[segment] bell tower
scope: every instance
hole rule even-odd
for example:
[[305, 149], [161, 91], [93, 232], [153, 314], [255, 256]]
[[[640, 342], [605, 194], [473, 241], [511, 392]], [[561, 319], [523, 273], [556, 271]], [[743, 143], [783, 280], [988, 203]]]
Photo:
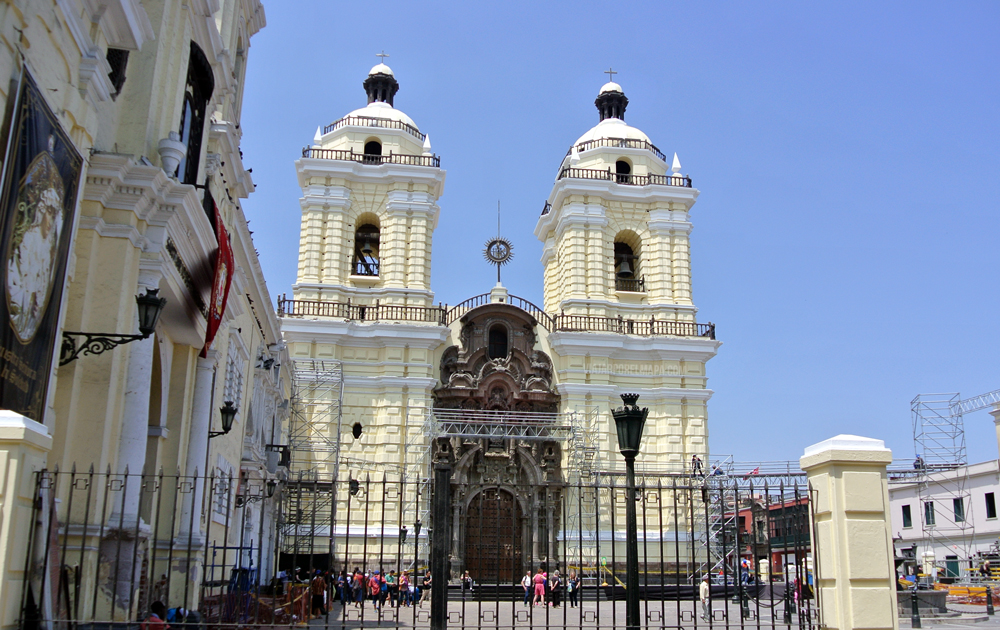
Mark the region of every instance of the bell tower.
[[555, 185], [534, 233], [543, 242], [544, 300], [546, 311], [605, 316], [640, 317], [693, 322], [695, 313], [691, 293], [689, 239], [691, 228], [689, 213], [699, 194], [688, 177], [681, 175], [676, 153], [671, 163], [643, 132], [623, 122], [628, 100], [618, 83], [610, 82], [602, 87], [595, 103], [599, 113], [599, 123], [576, 141], [561, 163]]
[[[606, 82], [595, 101], [600, 121], [572, 144], [559, 166], [557, 178], [534, 231], [543, 244], [544, 309], [553, 315], [553, 329], [546, 340], [552, 351], [564, 411], [595, 408], [605, 411], [618, 405], [619, 395], [635, 391], [650, 408], [643, 462], [682, 468], [694, 453], [704, 457], [708, 454], [707, 401], [711, 396], [704, 367], [719, 347], [713, 324], [698, 324], [691, 290], [690, 214], [699, 192], [683, 174], [676, 153], [671, 160], [640, 130], [627, 124], [624, 119], [629, 102], [619, 83]], [[613, 425], [609, 418], [600, 438], [606, 461], [618, 460]]]
[[304, 149], [295, 165], [302, 194], [300, 201], [302, 216], [297, 282], [293, 289], [295, 299], [364, 305], [373, 304], [426, 307], [433, 303], [430, 282], [432, 236], [438, 220], [439, 208], [437, 202], [443, 191], [445, 173], [440, 167], [440, 158], [432, 153], [430, 141], [409, 116], [392, 106], [399, 85], [392, 70], [382, 62], [372, 68], [363, 84], [369, 104], [318, 130], [311, 146]]

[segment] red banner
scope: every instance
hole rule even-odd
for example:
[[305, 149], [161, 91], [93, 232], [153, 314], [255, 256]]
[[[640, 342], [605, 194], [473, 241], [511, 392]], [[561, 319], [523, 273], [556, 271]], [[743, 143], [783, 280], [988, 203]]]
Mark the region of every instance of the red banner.
[[216, 260], [214, 278], [208, 312], [207, 329], [205, 344], [200, 357], [206, 357], [208, 350], [212, 343], [221, 324], [227, 301], [235, 265], [229, 235], [225, 228], [220, 214], [217, 207], [213, 201], [217, 236], [219, 244]]

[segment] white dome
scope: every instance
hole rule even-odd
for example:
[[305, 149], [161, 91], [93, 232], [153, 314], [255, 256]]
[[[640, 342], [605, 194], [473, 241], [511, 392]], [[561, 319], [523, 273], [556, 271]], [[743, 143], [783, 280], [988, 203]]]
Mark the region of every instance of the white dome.
[[630, 126], [620, 119], [614, 118], [607, 118], [584, 134], [575, 142], [573, 146], [596, 139], [615, 138], [635, 139], [649, 142], [648, 136], [640, 130]]
[[624, 93], [620, 85], [614, 82], [609, 82], [602, 86], [599, 92], [599, 95], [608, 92], [615, 92]]
[[383, 63], [379, 63], [370, 70], [369, 76], [376, 74], [385, 74], [390, 76], [394, 76], [393, 70]]
[[386, 102], [375, 101], [364, 107], [351, 112], [346, 116], [360, 116], [387, 119], [404, 123], [413, 127], [418, 128], [413, 120], [403, 112], [394, 108]]

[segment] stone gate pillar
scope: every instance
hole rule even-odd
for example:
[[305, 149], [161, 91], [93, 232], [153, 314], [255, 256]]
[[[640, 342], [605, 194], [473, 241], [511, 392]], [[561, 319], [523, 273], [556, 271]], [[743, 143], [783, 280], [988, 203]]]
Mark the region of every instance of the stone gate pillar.
[[[0, 410], [0, 542], [0, 585], [0, 629], [11, 630], [17, 628], [21, 613], [21, 597], [30, 577], [25, 573], [25, 554], [34, 531], [35, 474], [46, 467], [46, 459], [52, 445], [52, 439], [45, 426], [19, 414], [6, 410]], [[35, 590], [36, 601], [40, 593]]]
[[849, 435], [840, 435], [806, 448], [800, 464], [808, 476], [812, 502], [811, 535], [815, 573], [815, 588], [823, 627], [832, 629], [847, 630], [856, 628], [898, 630], [898, 619], [895, 600], [895, 585], [886, 468], [892, 459], [891, 451], [884, 447], [884, 441]]

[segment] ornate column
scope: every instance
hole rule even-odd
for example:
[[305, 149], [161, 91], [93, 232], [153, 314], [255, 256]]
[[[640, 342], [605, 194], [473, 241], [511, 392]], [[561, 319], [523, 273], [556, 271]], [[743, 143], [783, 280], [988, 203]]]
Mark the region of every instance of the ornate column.
[[[135, 527], [138, 517], [141, 476], [145, 463], [148, 432], [151, 381], [155, 336], [133, 342], [128, 345], [129, 359], [123, 398], [123, 412], [117, 453], [116, 472], [121, 476], [128, 470], [129, 476], [121, 494], [121, 502], [113, 506], [109, 524], [116, 528], [120, 522], [124, 527]], [[141, 270], [136, 294], [144, 294], [146, 290], [158, 288], [160, 274]], [[136, 329], [139, 313], [132, 307], [134, 314], [130, 332]]]
[[195, 485], [194, 492], [188, 493], [183, 505], [179, 530], [183, 538], [200, 531], [200, 512], [203, 501], [205, 484], [203, 481], [207, 475], [208, 434], [214, 413], [214, 407], [212, 403], [217, 357], [217, 350], [208, 350], [206, 358], [197, 358], [197, 363], [192, 405], [190, 430], [188, 438], [188, 450], [184, 474], [191, 477], [197, 474], [200, 482]]

